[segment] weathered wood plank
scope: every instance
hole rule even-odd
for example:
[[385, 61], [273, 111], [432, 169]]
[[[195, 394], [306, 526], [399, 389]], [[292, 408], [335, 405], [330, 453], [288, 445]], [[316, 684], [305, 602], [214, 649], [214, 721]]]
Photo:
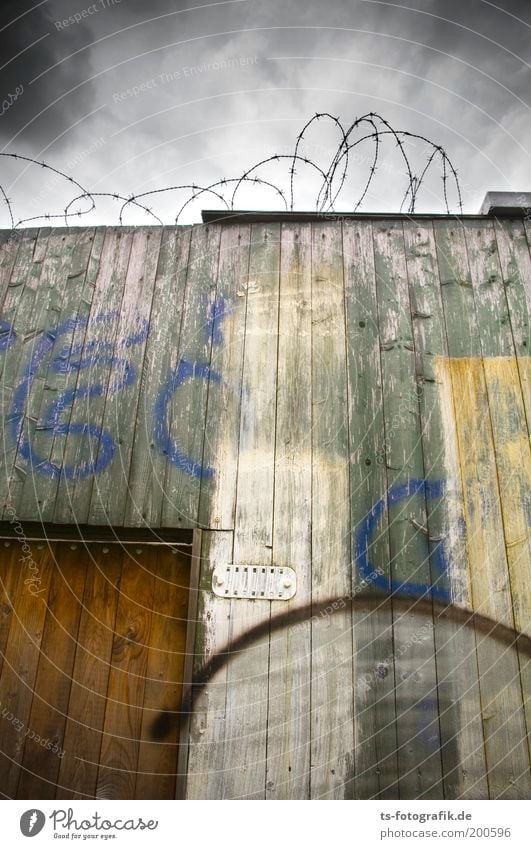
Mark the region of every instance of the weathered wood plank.
[[[450, 222], [438, 221], [434, 223], [439, 263], [448, 342], [450, 378], [453, 393], [461, 473], [463, 484], [467, 546], [473, 609], [512, 627], [513, 621], [503, 526], [488, 398], [473, 288], [463, 227]], [[490, 798], [518, 798], [525, 792], [526, 776], [517, 776], [512, 764], [513, 747], [522, 745], [523, 712], [521, 698], [514, 684], [519, 680], [518, 659], [515, 653], [505, 652], [503, 656], [486, 639], [478, 640], [477, 651], [489, 793]]]
[[[149, 332], [152, 300], [161, 236], [161, 229], [138, 228], [134, 235], [120, 311], [117, 334], [113, 354], [114, 364], [111, 380], [108, 387], [103, 420], [103, 429], [112, 434], [116, 447], [114, 459], [95, 476], [88, 520], [90, 524], [124, 525], [129, 473], [137, 413], [140, 386], [137, 376], [141, 375], [146, 342]], [[105, 449], [100, 443], [97, 464], [99, 465]]]
[[[430, 582], [444, 594], [446, 590], [452, 603], [472, 607], [464, 529], [464, 509], [452, 391], [444, 375], [448, 354], [435, 242], [431, 223], [404, 222], [404, 233], [416, 362], [416, 373], [422, 430], [422, 443], [425, 479], [430, 483], [431, 498], [427, 499], [427, 527], [430, 546]], [[437, 679], [438, 719], [440, 727], [444, 798], [487, 798], [486, 766], [482, 742], [481, 708], [474, 640], [474, 630], [450, 627], [434, 619], [434, 632]]]
[[139, 389], [138, 409], [129, 475], [129, 487], [125, 518], [125, 526], [145, 526], [156, 527], [161, 524], [166, 458], [156, 440], [156, 423], [154, 419], [160, 389], [170, 372], [175, 370], [178, 357], [181, 324], [191, 231], [187, 228], [167, 227], [163, 229], [156, 276], [150, 330], [146, 345], [141, 383]]
[[134, 797], [138, 799], [174, 799], [175, 792], [178, 752], [177, 725], [174, 726], [169, 736], [161, 743], [151, 742], [150, 737], [151, 724], [160, 710], [171, 710], [181, 703], [187, 632], [187, 623], [190, 571], [190, 553], [161, 547], [156, 555], [155, 583], [153, 601], [139, 750]]
[[[312, 224], [312, 575], [312, 600], [319, 601], [335, 596], [339, 598], [350, 595], [352, 586], [352, 561], [350, 529], [347, 369], [341, 227], [334, 223]], [[355, 736], [352, 621], [348, 606], [345, 614], [311, 620], [312, 662], [311, 701], [311, 762], [310, 793], [312, 799], [353, 798]]]
[[499, 221], [497, 218], [494, 223], [498, 253], [500, 262], [502, 279], [509, 312], [509, 319], [517, 361], [522, 394], [528, 429], [531, 433], [531, 257], [524, 227], [521, 221], [512, 219]]
[[[95, 230], [88, 229], [63, 237], [49, 269], [47, 259], [44, 264], [42, 278], [49, 278], [63, 288], [56, 295], [45, 331], [52, 345], [41, 361], [31, 387], [24, 430], [24, 435], [31, 453], [31, 472], [21, 481], [14, 480], [11, 486], [11, 502], [20, 515], [27, 516], [38, 514], [42, 521], [50, 521], [53, 517], [58, 478], [62, 465], [52, 460], [56, 424], [63, 427], [65, 406], [63, 399], [63, 384], [72, 376], [60, 371], [71, 353], [71, 344], [79, 307], [90, 295], [85, 286], [89, 261], [94, 243]], [[56, 405], [57, 414], [50, 413]], [[64, 439], [57, 439], [64, 444]]]
[[0, 682], [0, 699], [3, 715], [0, 724], [0, 786], [8, 798], [15, 798], [19, 779], [26, 735], [29, 727], [29, 719], [46, 613], [53, 567], [53, 552], [46, 548], [39, 551], [32, 546], [30, 558], [24, 566], [24, 581], [19, 580]]
[[[531, 632], [531, 544], [529, 532], [529, 502], [531, 490], [531, 452], [520, 377], [504, 288], [494, 229], [490, 221], [481, 221], [465, 229], [478, 324], [478, 333], [483, 362], [491, 425], [510, 584], [509, 598], [516, 627], [520, 630]], [[529, 771], [529, 751], [525, 744], [526, 731], [523, 727], [522, 745], [513, 751], [514, 771], [527, 775], [526, 792], [531, 796], [531, 775]], [[531, 670], [522, 657], [520, 663], [523, 675], [522, 689], [527, 701], [527, 731], [531, 733]]]
[[[106, 399], [110, 385], [120, 386], [120, 376], [115, 366], [113, 353], [117, 335], [120, 310], [133, 237], [133, 233], [126, 230], [107, 230], [104, 242], [84, 339], [79, 355], [78, 379], [71, 405], [69, 431], [65, 441], [62, 470], [58, 484], [54, 521], [88, 523], [94, 474], [102, 469], [119, 446], [115, 446], [112, 432], [107, 433], [102, 427]], [[104, 441], [108, 451], [106, 459], [102, 460], [101, 445]]]
[[[50, 492], [43, 497], [50, 520], [54, 519], [61, 477], [67, 465], [65, 458], [66, 442], [70, 425], [76, 390], [79, 382], [83, 386], [84, 372], [77, 367], [77, 363], [83, 363], [81, 356], [86, 339], [88, 319], [96, 280], [99, 270], [105, 237], [105, 228], [99, 227], [95, 231], [81, 295], [75, 308], [75, 328], [72, 335], [69, 355], [65, 350], [57, 355], [62, 359], [55, 380], [61, 399], [60, 404], [63, 409], [61, 418], [64, 423], [64, 434], [56, 434], [53, 441], [50, 459], [51, 466], [61, 470], [61, 475], [49, 479]], [[72, 426], [76, 429], [76, 421]]]
[[50, 229], [40, 230], [35, 241], [24, 241], [18, 252], [5, 302], [4, 319], [14, 331], [15, 340], [0, 359], [3, 400], [4, 425], [2, 458], [4, 463], [0, 467], [0, 491], [3, 495], [3, 503], [13, 509], [11, 498], [11, 486], [15, 487], [15, 481], [23, 481], [28, 473], [28, 464], [24, 458], [16, 465], [19, 442], [26, 418], [29, 401], [27, 369], [36, 347], [40, 344], [48, 315], [47, 297], [56, 282], [49, 277], [41, 287], [41, 278], [51, 240]]
[[227, 226], [222, 228], [212, 334], [212, 349], [211, 366], [217, 377], [209, 383], [203, 459], [203, 467], [213, 470], [211, 476], [202, 478], [198, 522], [200, 526], [217, 530], [234, 528], [237, 475], [242, 374], [249, 260], [250, 226]]
[[479, 339], [484, 362], [485, 377], [492, 428], [511, 587], [512, 608], [517, 629], [531, 631], [531, 553], [526, 505], [531, 489], [531, 456], [522, 388], [510, 322], [509, 312], [501, 277], [501, 271], [495, 236], [491, 222], [478, 222], [473, 229], [465, 229], [478, 322]]
[[[0, 250], [0, 312], [3, 313], [5, 299], [11, 279], [12, 272], [15, 264], [20, 244], [24, 237], [21, 233], [9, 233], [2, 231]], [[2, 324], [0, 340], [5, 341], [5, 336], [6, 326]]]
[[155, 560], [156, 554], [152, 547], [134, 549], [124, 548], [117, 615], [114, 633], [101, 748], [100, 752], [96, 793], [97, 798], [132, 799], [134, 795], [140, 740], [145, 683], [148, 658], [148, 644], [153, 605]]
[[[372, 228], [371, 222], [343, 222], [343, 250], [348, 369], [347, 376], [350, 457], [349, 468], [350, 504], [354, 558], [352, 593], [388, 591], [390, 584], [390, 566], [387, 503], [385, 498], [379, 528], [367, 551], [360, 541], [374, 505], [380, 502], [386, 490], [384, 429], [379, 335]], [[396, 723], [388, 708], [394, 700], [394, 665], [388, 661], [393, 655], [391, 610], [375, 610], [370, 615], [353, 618], [356, 647], [355, 668], [356, 747], [355, 752], [355, 797], [359, 799], [380, 798], [397, 798], [398, 786]], [[387, 675], [377, 674], [382, 664], [386, 664]]]
[[11, 623], [14, 613], [14, 605], [19, 582], [23, 582], [27, 576], [20, 566], [20, 558], [24, 555], [17, 541], [5, 541], [1, 544], [0, 553], [0, 675], [3, 666]]
[[[186, 799], [219, 799], [223, 777], [225, 750], [227, 744], [226, 711], [227, 685], [227, 666], [209, 682], [198, 701], [190, 722], [186, 790]], [[214, 595], [212, 591], [212, 573], [215, 568], [233, 562], [233, 532], [217, 532], [203, 531], [201, 545], [201, 567], [198, 585], [198, 596], [194, 666], [194, 673], [218, 650], [229, 643], [231, 621], [230, 617], [231, 602]]]
[[[311, 603], [312, 555], [311, 551], [312, 415], [311, 356], [312, 321], [311, 304], [311, 225], [282, 224], [281, 247], [277, 411], [274, 475], [273, 564], [290, 567], [297, 573], [297, 592], [294, 598], [283, 605], [286, 610]], [[266, 799], [308, 799], [310, 792], [310, 720], [311, 626], [309, 621], [272, 636], [270, 647], [266, 790]]]
[[[273, 526], [275, 420], [276, 412], [280, 245], [280, 225], [252, 225], [251, 236], [244, 354], [237, 491], [233, 562], [265, 566], [272, 564]], [[263, 799], [265, 795], [268, 691], [269, 643], [267, 637], [229, 664], [227, 676], [226, 731], [225, 757], [221, 786], [221, 798]], [[258, 622], [269, 618], [271, 603], [263, 600], [230, 602], [231, 636], [235, 637]]]
[[[391, 567], [391, 589], [401, 594], [420, 596], [428, 594], [431, 583], [430, 568], [430, 552], [426, 531], [426, 489], [417, 386], [415, 378], [415, 356], [402, 222], [382, 221], [373, 227], [379, 316], [382, 373]], [[437, 682], [434, 652], [433, 628], [428, 632], [414, 614], [393, 614], [393, 635], [395, 647], [395, 673], [399, 784], [400, 798], [442, 798], [442, 770], [437, 709]]]
[[65, 753], [61, 761], [57, 794], [58, 799], [95, 798], [99, 756], [101, 745], [109, 674], [110, 668], [122, 563], [120, 547], [95, 544], [90, 548], [94, 566], [89, 569], [84, 590], [81, 619], [79, 628], [63, 747]]
[[186, 293], [179, 348], [179, 360], [161, 393], [157, 413], [158, 419], [156, 423], [159, 443], [167, 456], [162, 523], [168, 527], [193, 527], [197, 525], [201, 478], [212, 473], [202, 463], [205, 433], [205, 423], [214, 323], [214, 311], [221, 229], [216, 226], [195, 226], [192, 231], [187, 273]]
[[[188, 765], [190, 750], [190, 733], [192, 717], [188, 711], [190, 703], [190, 693], [189, 684], [193, 679], [196, 657], [195, 650], [197, 639], [197, 629], [200, 594], [201, 569], [202, 571], [201, 554], [203, 546], [203, 532], [196, 528], [193, 533], [192, 544], [189, 554], [188, 605], [186, 616], [187, 621], [182, 678], [183, 685], [181, 697], [176, 706], [179, 712], [178, 737], [177, 779], [175, 789], [175, 799], [182, 800], [186, 798]], [[184, 718], [182, 711], [186, 711]]]
[[[24, 336], [27, 332], [26, 321], [31, 309], [31, 302], [34, 297], [41, 270], [42, 259], [46, 249], [49, 230], [39, 232], [38, 230], [22, 237], [7, 284], [7, 290], [4, 295], [2, 309], [2, 319], [11, 330], [10, 345], [6, 337], [6, 348], [0, 358], [0, 375], [2, 379], [2, 406], [5, 416], [10, 405], [11, 383], [7, 376], [16, 373], [17, 364], [23, 352], [22, 345]], [[6, 384], [10, 391], [6, 392]]]
[[[63, 749], [63, 739], [72, 680], [72, 674], [86, 573], [91, 563], [90, 553], [80, 544], [57, 543], [53, 547], [53, 556], [56, 564], [52, 576], [40, 656], [34, 688], [32, 705], [28, 725], [30, 732], [26, 741], [17, 793], [17, 798], [28, 799], [55, 799], [56, 785]], [[43, 548], [43, 542], [36, 547]]]
[[[504, 221], [496, 220], [494, 224], [503, 284], [509, 311], [509, 318], [517, 361], [519, 378], [528, 434], [531, 434], [531, 257], [524, 226], [520, 221], [510, 219]], [[530, 734], [530, 699], [531, 689], [529, 664], [524, 664], [521, 659], [521, 666], [528, 738]], [[526, 505], [529, 495], [529, 486], [522, 499], [521, 506]], [[524, 574], [528, 573], [529, 564], [525, 564]], [[530, 615], [529, 607], [523, 615]]]

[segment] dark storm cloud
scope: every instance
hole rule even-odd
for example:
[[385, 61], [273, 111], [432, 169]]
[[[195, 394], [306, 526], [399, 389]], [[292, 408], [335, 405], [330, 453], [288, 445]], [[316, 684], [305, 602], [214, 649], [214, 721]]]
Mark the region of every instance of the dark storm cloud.
[[4, 110], [0, 132], [4, 144], [14, 141], [17, 147], [27, 142], [45, 146], [98, 106], [92, 77], [99, 69], [97, 64], [99, 45], [109, 40], [110, 51], [129, 50], [129, 31], [134, 42], [138, 30], [139, 38], [148, 35], [149, 26], [142, 26], [145, 21], [162, 17], [161, 26], [172, 28], [171, 15], [168, 22], [163, 16], [188, 9], [191, 3], [161, 0], [105, 0], [46, 0], [40, 3], [33, 0], [8, 0], [0, 6], [0, 99], [9, 106]]
[[[83, 89], [75, 96], [62, 97], [68, 90], [86, 78], [90, 65], [88, 54], [66, 67], [61, 66], [32, 85], [32, 80], [55, 63], [67, 52], [72, 52], [85, 44], [91, 33], [82, 25], [72, 27], [66, 40], [54, 25], [55, 17], [51, 4], [44, 3], [34, 8], [35, 0], [9, 0], [2, 3], [0, 11], [0, 54], [3, 67], [0, 73], [0, 88], [2, 100], [10, 102], [14, 94], [18, 93], [16, 99], [4, 113], [0, 127], [3, 144], [9, 144], [14, 137], [17, 148], [29, 141], [40, 144], [51, 140], [78, 120], [91, 109], [93, 93], [89, 87]], [[62, 12], [68, 7], [64, 4], [52, 4]]]

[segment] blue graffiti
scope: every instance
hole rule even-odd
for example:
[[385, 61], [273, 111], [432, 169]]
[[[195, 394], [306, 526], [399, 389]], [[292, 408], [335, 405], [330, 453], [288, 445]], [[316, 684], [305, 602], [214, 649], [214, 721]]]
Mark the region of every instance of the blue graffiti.
[[[176, 370], [163, 385], [156, 398], [154, 409], [154, 438], [158, 447], [179, 470], [194, 478], [207, 479], [214, 477], [214, 469], [188, 457], [171, 436], [168, 420], [168, 405], [175, 392], [188, 380], [198, 378], [211, 381], [217, 384], [221, 383], [221, 375], [204, 362], [193, 362], [181, 359]], [[204, 325], [206, 345], [218, 346], [223, 343], [222, 322], [232, 312], [229, 303], [221, 294], [206, 306], [207, 320]]]
[[220, 295], [215, 298], [209, 309], [207, 327], [208, 331], [207, 336], [207, 342], [211, 341], [213, 345], [221, 345], [223, 342], [223, 334], [221, 329], [221, 325], [224, 319], [231, 313], [232, 309], [227, 299]]
[[190, 476], [198, 478], [211, 478], [215, 471], [210, 467], [203, 467], [201, 463], [186, 456], [177, 443], [171, 436], [169, 431], [167, 410], [170, 399], [184, 382], [197, 377], [217, 383], [221, 382], [221, 376], [206, 364], [202, 363], [194, 363], [181, 360], [176, 371], [164, 385], [158, 394], [154, 407], [155, 417], [154, 433], [156, 442], [160, 449], [178, 469]]
[[5, 320], [0, 320], [0, 352], [9, 349], [16, 340], [16, 336], [15, 332], [11, 323]]
[[445, 482], [440, 480], [436, 481], [427, 481], [420, 479], [414, 479], [408, 482], [400, 484], [391, 488], [388, 493], [378, 500], [361, 522], [356, 534], [355, 543], [355, 562], [363, 577], [375, 586], [387, 592], [418, 596], [427, 596], [446, 603], [451, 603], [451, 595], [448, 588], [438, 584], [447, 582], [448, 565], [442, 541], [438, 541], [430, 552], [438, 575], [433, 584], [429, 584], [406, 581], [390, 580], [387, 576], [378, 574], [374, 577], [376, 570], [369, 558], [369, 550], [376, 527], [382, 517], [386, 503], [390, 506], [406, 498], [420, 494], [424, 495], [427, 501], [442, 497], [445, 492]]
[[[60, 477], [71, 479], [84, 478], [102, 471], [108, 466], [114, 455], [115, 449], [113, 437], [100, 426], [88, 423], [60, 422], [61, 416], [76, 399], [91, 398], [117, 392], [131, 385], [135, 379], [134, 367], [125, 359], [115, 355], [113, 342], [93, 341], [84, 345], [64, 346], [59, 354], [51, 362], [52, 370], [60, 374], [66, 374], [100, 365], [112, 367], [115, 377], [108, 387], [102, 384], [83, 385], [60, 392], [44, 413], [40, 429], [49, 432], [51, 437], [72, 435], [87, 436], [94, 440], [96, 447], [94, 459], [69, 466], [59, 466], [38, 455], [23, 429], [24, 413], [33, 383], [47, 354], [51, 352], [63, 336], [87, 325], [89, 317], [83, 316], [66, 320], [53, 330], [47, 331], [35, 347], [21, 380], [15, 391], [10, 414], [11, 435], [14, 442], [18, 442], [20, 455], [38, 472], [52, 478]], [[128, 348], [145, 340], [148, 334], [148, 322], [142, 319], [137, 332], [119, 341], [116, 347]], [[118, 316], [116, 312], [100, 314], [95, 318], [96, 322], [113, 320]]]
[[439, 725], [439, 704], [437, 696], [426, 696], [416, 704], [416, 733], [413, 739], [418, 741], [427, 752], [434, 752], [440, 750]]

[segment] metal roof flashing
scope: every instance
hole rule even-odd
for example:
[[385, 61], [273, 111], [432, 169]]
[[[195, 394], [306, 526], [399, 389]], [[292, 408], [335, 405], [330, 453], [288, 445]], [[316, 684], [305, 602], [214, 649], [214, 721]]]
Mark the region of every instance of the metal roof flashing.
[[478, 213], [466, 214], [366, 212], [331, 212], [297, 211], [223, 210], [202, 210], [201, 215], [203, 224], [225, 223], [240, 224], [278, 222], [321, 222], [354, 219], [403, 219], [414, 220], [447, 218], [464, 219], [476, 219], [484, 216], [515, 217], [531, 218], [531, 192], [488, 192]]
[[480, 210], [480, 215], [496, 216], [531, 217], [531, 192], [499, 192], [493, 191], [486, 194]]

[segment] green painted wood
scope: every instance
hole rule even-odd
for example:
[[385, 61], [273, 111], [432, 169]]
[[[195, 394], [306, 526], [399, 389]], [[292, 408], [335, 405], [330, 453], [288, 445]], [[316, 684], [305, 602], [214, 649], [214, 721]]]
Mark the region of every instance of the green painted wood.
[[[274, 471], [273, 564], [295, 568], [297, 575], [297, 592], [294, 598], [282, 606], [287, 610], [311, 602], [312, 555], [311, 550], [312, 423], [311, 348], [312, 331], [311, 225], [282, 224], [281, 236], [277, 411]], [[310, 729], [311, 625], [307, 622], [273, 635], [270, 647], [267, 744], [266, 799], [308, 799], [310, 794]]]
[[12, 508], [9, 496], [9, 483], [16, 477], [23, 480], [26, 474], [26, 467], [14, 468], [17, 447], [11, 431], [12, 426], [11, 407], [18, 373], [22, 370], [22, 364], [26, 349], [35, 329], [30, 332], [32, 310], [44, 255], [47, 247], [49, 230], [34, 233], [30, 237], [22, 239], [11, 274], [3, 305], [2, 318], [12, 329], [15, 335], [15, 342], [0, 356], [1, 404], [3, 413], [2, 430], [2, 463], [0, 467], [0, 479], [3, 511], [7, 507]]
[[153, 413], [160, 388], [176, 365], [178, 353], [191, 230], [187, 228], [168, 227], [163, 230], [156, 275], [149, 336], [147, 341], [139, 396], [132, 455], [129, 472], [128, 497], [125, 518], [125, 525], [139, 527], [146, 526], [157, 527], [161, 524], [166, 459], [155, 440]]
[[499, 259], [503, 284], [508, 307], [509, 318], [517, 360], [520, 382], [528, 429], [531, 434], [531, 257], [523, 222], [516, 220], [497, 220], [494, 224]]
[[[81, 352], [86, 341], [87, 326], [96, 280], [99, 270], [105, 237], [105, 228], [99, 227], [95, 231], [92, 241], [92, 248], [89, 256], [82, 289], [78, 296], [78, 301], [73, 306], [72, 315], [79, 319], [71, 337], [67, 336], [67, 345], [70, 341], [70, 352], [74, 361], [78, 361], [77, 351]], [[67, 393], [65, 397], [64, 411], [60, 420], [70, 426], [72, 420], [73, 402], [68, 400], [68, 394], [75, 390], [80, 380], [81, 386], [87, 379], [87, 371], [80, 373], [77, 368], [67, 370], [65, 374], [59, 373], [55, 375], [55, 384], [58, 392]], [[46, 505], [46, 514], [50, 521], [55, 521], [60, 480], [59, 476], [48, 480], [48, 489], [43, 496], [42, 500]], [[56, 468], [61, 469], [69, 464], [66, 455], [67, 440], [63, 435], [56, 435], [53, 441], [50, 457], [50, 461]], [[41, 491], [44, 491], [44, 483], [40, 483]]]
[[[422, 432], [422, 444], [425, 480], [434, 482], [446, 481], [445, 493], [427, 501], [427, 527], [431, 552], [430, 561], [430, 582], [449, 591], [453, 602], [472, 608], [469, 584], [469, 569], [464, 533], [464, 508], [452, 395], [441, 375], [441, 364], [447, 362], [448, 352], [434, 235], [431, 223], [404, 222], [404, 234], [416, 363], [416, 373]], [[435, 618], [433, 623], [436, 654], [437, 692], [443, 772], [443, 790], [445, 798], [487, 798], [486, 766], [482, 741], [481, 708], [473, 630], [445, 626]], [[443, 554], [447, 565], [447, 573], [441, 577], [436, 554]]]
[[[11, 389], [12, 397], [24, 380], [26, 371], [36, 350], [46, 335], [53, 334], [60, 314], [67, 282], [67, 271], [70, 255], [75, 243], [75, 237], [70, 231], [53, 231], [40, 233], [32, 259], [40, 272], [38, 277], [33, 275], [26, 281], [17, 312], [17, 318], [23, 329], [19, 336], [19, 344], [13, 347], [13, 355], [6, 358], [5, 382]], [[39, 501], [35, 493], [39, 472], [34, 467], [33, 459], [23, 456], [19, 450], [20, 439], [24, 439], [31, 445], [38, 421], [41, 401], [45, 385], [45, 367], [40, 367], [32, 382], [31, 389], [25, 398], [24, 410], [19, 421], [19, 438], [15, 440], [11, 431], [6, 438], [8, 448], [4, 455], [10, 506], [20, 518], [31, 518], [39, 515]], [[0, 488], [4, 489], [5, 484], [3, 476], [0, 480]]]
[[3, 313], [3, 305], [17, 257], [19, 246], [23, 238], [22, 234], [12, 234], [7, 231], [0, 231], [0, 308]]
[[[168, 459], [166, 468], [164, 490], [166, 498], [163, 504], [162, 525], [168, 527], [192, 527], [197, 525], [200, 491], [200, 475], [185, 473], [182, 468], [183, 463], [189, 466], [203, 456], [206, 410], [209, 381], [199, 374], [184, 381], [174, 394], [166, 409], [166, 427], [177, 450], [184, 459], [180, 461]], [[186, 293], [179, 348], [179, 360], [175, 367], [183, 360], [196, 366], [209, 367], [212, 347], [212, 322], [211, 307], [215, 299], [221, 230], [219, 226], [195, 226], [192, 231], [187, 277]]]
[[7, 409], [12, 389], [11, 382], [9, 377], [16, 369], [18, 361], [22, 354], [21, 346], [24, 336], [28, 331], [27, 320], [30, 313], [32, 300], [35, 295], [36, 284], [40, 275], [42, 260], [42, 251], [46, 249], [49, 230], [45, 230], [39, 235], [39, 231], [35, 231], [30, 235], [21, 236], [16, 256], [7, 283], [7, 289], [4, 294], [2, 309], [2, 318], [16, 333], [19, 344], [13, 345], [0, 357], [0, 375], [2, 379], [2, 387], [3, 407]]
[[[353, 541], [374, 505], [379, 501], [386, 489], [382, 383], [381, 378], [379, 334], [372, 228], [371, 222], [343, 222], [343, 250], [348, 368], [347, 374], [350, 458], [349, 467], [350, 507]], [[394, 699], [394, 666], [388, 659], [393, 657], [392, 620], [390, 611], [376, 610], [369, 616], [357, 617], [353, 622], [356, 643], [355, 664], [356, 749], [355, 760], [355, 797], [360, 799], [377, 798], [397, 798], [398, 783], [396, 723], [390, 709]], [[389, 546], [387, 508], [386, 504], [381, 524], [370, 551], [371, 562], [389, 584]], [[379, 592], [378, 587], [355, 565], [353, 572], [352, 592]], [[385, 663], [386, 676], [377, 673]]]
[[[464, 228], [451, 222], [437, 221], [434, 225], [445, 315], [449, 356], [456, 359], [451, 363], [451, 378], [463, 489], [472, 603], [474, 610], [511, 625], [513, 620], [509, 590], [509, 578], [487, 390], [481, 355], [480, 331], [477, 319], [473, 283], [468, 259]], [[519, 681], [518, 659], [515, 653], [505, 652], [503, 656], [485, 639], [477, 643], [478, 670], [482, 709], [483, 731], [490, 798], [519, 798], [525, 791], [526, 777], [517, 774], [512, 765], [512, 748], [522, 746], [523, 714], [521, 696], [514, 684]]]
[[526, 235], [530, 254], [531, 254], [531, 229], [530, 216], [526, 215], [523, 222]]
[[[220, 799], [222, 790], [226, 748], [229, 744], [228, 739], [226, 706], [228, 665], [209, 682], [199, 699], [191, 719], [188, 735], [188, 757], [186, 765], [187, 774], [185, 795], [187, 799]], [[228, 644], [230, 636], [231, 622], [230, 616], [231, 602], [214, 595], [212, 591], [212, 570], [233, 561], [233, 532], [219, 532], [202, 531], [200, 558], [201, 562], [198, 587], [197, 613], [193, 673], [197, 671], [219, 648]]]
[[[15, 332], [15, 321], [25, 284], [32, 262], [37, 233], [21, 235], [18, 238], [2, 245], [0, 273], [0, 297], [2, 305], [1, 315], [4, 323], [2, 331], [8, 334], [7, 338]], [[11, 405], [13, 388], [6, 384], [16, 367], [18, 352], [11, 343], [0, 355], [0, 373], [1, 387], [0, 392], [2, 416], [1, 435], [1, 455], [4, 472], [0, 477], [4, 484], [0, 492], [0, 512], [4, 510], [8, 497], [7, 475], [10, 471], [8, 464], [13, 456], [12, 438], [9, 432], [9, 409]], [[10, 509], [5, 515], [7, 520], [12, 520], [13, 514]]]
[[[347, 369], [341, 228], [331, 222], [312, 226], [312, 600], [348, 596], [352, 586], [352, 562], [350, 531]], [[344, 614], [312, 620], [311, 745], [310, 795], [314, 799], [353, 798], [355, 723], [353, 697], [353, 637], [348, 605]]]
[[[27, 516], [37, 513], [44, 522], [53, 520], [58, 479], [42, 473], [40, 466], [52, 462], [54, 439], [52, 428], [44, 424], [49, 407], [56, 401], [71, 376], [58, 374], [52, 364], [64, 349], [69, 350], [74, 330], [60, 337], [45, 359], [32, 386], [27, 410], [29, 418], [25, 432], [37, 461], [32, 466], [31, 473], [22, 481], [14, 481], [11, 488], [12, 503], [19, 514]], [[89, 229], [75, 232], [68, 237], [61, 237], [61, 243], [49, 266], [45, 263], [40, 286], [48, 278], [62, 288], [50, 306], [50, 313], [45, 332], [53, 333], [54, 329], [76, 317], [80, 302], [88, 296], [86, 284], [87, 269], [94, 242], [95, 230]], [[60, 460], [56, 467], [58, 472], [62, 464]], [[58, 441], [64, 445], [64, 438]], [[59, 420], [64, 423], [64, 415]]]
[[[138, 394], [141, 387], [136, 375], [141, 377], [147, 337], [149, 331], [153, 293], [161, 236], [161, 229], [137, 228], [134, 233], [123, 293], [113, 354], [116, 362], [109, 381], [102, 425], [104, 430], [112, 434], [115, 442], [115, 457], [95, 478], [88, 518], [90, 524], [123, 526], [128, 490], [128, 482], [138, 405]], [[117, 391], [113, 389], [113, 383], [122, 382], [132, 374], [132, 385]], [[100, 445], [98, 460], [102, 450]]]
[[[98, 385], [102, 387], [100, 394], [91, 396], [79, 392], [73, 401], [70, 421], [84, 425], [89, 424], [96, 428], [102, 427], [109, 384], [118, 377], [110, 361], [109, 352], [114, 350], [118, 329], [118, 321], [133, 238], [133, 230], [108, 230], [105, 237], [93, 294], [81, 358], [93, 361], [88, 369], [80, 369], [76, 386]], [[93, 475], [67, 477], [61, 475], [58, 486], [54, 519], [57, 522], [87, 523], [89, 517], [92, 491], [95, 484]], [[66, 467], [79, 469], [92, 466], [97, 460], [99, 445], [98, 440], [88, 432], [68, 434], [65, 442], [63, 463]]]
[[[277, 381], [278, 314], [280, 257], [280, 225], [252, 225], [251, 234], [242, 388], [239, 454], [233, 563], [272, 566], [275, 430]], [[266, 755], [268, 707], [269, 640], [265, 638], [229, 664], [227, 675], [226, 738], [224, 769], [221, 779], [221, 798], [264, 799], [266, 787]], [[270, 616], [271, 602], [258, 599], [250, 602], [231, 601], [231, 634], [233, 638]]]
[[[383, 221], [373, 227], [379, 317], [388, 493], [395, 487], [425, 477], [422, 449], [422, 432], [415, 374], [415, 356], [408, 286], [403, 229], [401, 222]], [[393, 636], [395, 648], [395, 692], [397, 723], [399, 790], [401, 798], [442, 798], [442, 771], [437, 706], [437, 680], [434, 655], [433, 629], [427, 630], [414, 614], [393, 615]], [[427, 586], [430, 582], [430, 553], [427, 536], [426, 501], [422, 493], [389, 503], [389, 528], [392, 582], [395, 588], [402, 584]]]
[[220, 318], [212, 347], [211, 367], [220, 377], [220, 383], [210, 382], [208, 386], [208, 398], [203, 455], [203, 467], [214, 470], [212, 477], [201, 479], [201, 487], [198, 524], [202, 527], [217, 529], [233, 529], [235, 520], [236, 482], [238, 463], [239, 431], [242, 375], [249, 262], [250, 226], [222, 227], [219, 258], [216, 300]]

